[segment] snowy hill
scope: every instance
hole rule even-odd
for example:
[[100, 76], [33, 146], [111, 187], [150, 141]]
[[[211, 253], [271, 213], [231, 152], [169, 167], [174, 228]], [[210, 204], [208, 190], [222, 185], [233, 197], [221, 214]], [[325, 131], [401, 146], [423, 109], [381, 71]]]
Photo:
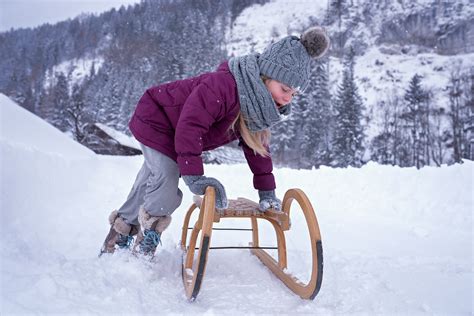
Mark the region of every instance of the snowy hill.
[[[417, 49], [421, 52], [433, 52], [446, 55], [453, 55], [465, 53], [473, 50], [472, 20], [474, 9], [470, 0], [447, 1], [427, 0], [406, 1], [364, 0], [342, 1], [299, 1], [273, 0], [262, 4], [255, 4], [246, 8], [236, 19], [229, 30], [227, 36], [229, 53], [237, 55], [247, 54], [249, 50], [260, 51], [264, 49], [270, 40], [291, 34], [298, 35], [309, 25], [314, 24], [324, 25], [332, 35], [332, 48], [339, 56], [342, 44], [350, 43], [355, 46], [359, 53], [363, 52], [368, 48], [375, 46], [393, 44], [393, 53], [401, 54], [414, 53]], [[327, 10], [333, 10], [330, 15], [326, 16]], [[340, 33], [345, 33], [343, 39], [339, 37]]]
[[94, 153], [87, 148], [72, 140], [66, 135], [40, 118], [14, 103], [5, 95], [0, 93], [0, 140], [4, 146], [18, 147], [24, 149], [28, 149], [32, 151], [39, 151], [43, 153], [49, 153], [63, 155], [73, 158], [91, 157]]
[[[301, 314], [334, 315], [348, 314], [407, 315], [429, 314], [460, 315], [472, 314], [473, 289], [472, 228], [474, 163], [467, 161], [463, 164], [439, 168], [407, 169], [369, 164], [360, 169], [274, 170], [278, 185], [277, 194], [282, 196], [287, 188], [299, 187], [307, 193], [314, 205], [322, 234], [324, 253], [324, 275], [321, 291], [314, 301], [304, 301], [293, 295], [249, 252], [236, 250], [211, 252], [202, 289], [196, 303], [186, 302], [181, 279], [181, 253], [177, 246], [184, 215], [192, 200], [190, 192], [180, 183], [184, 193], [183, 205], [175, 212], [172, 224], [163, 236], [163, 244], [158, 251], [154, 263], [122, 253], [97, 259], [99, 248], [108, 230], [107, 219], [108, 213], [122, 203], [142, 162], [141, 157], [118, 157], [91, 155], [66, 137], [53, 132], [47, 124], [40, 124], [27, 111], [17, 111], [14, 104], [2, 96], [0, 103], [2, 126], [0, 142], [1, 174], [0, 196], [2, 221], [0, 314], [4, 315], [19, 314], [97, 314], [105, 315], [182, 314], [272, 314]], [[206, 174], [221, 179], [231, 199], [240, 196], [256, 199], [249, 168], [245, 165], [205, 165]], [[295, 210], [292, 220], [293, 227], [288, 236], [289, 270], [303, 279], [309, 272], [309, 257], [305, 231]], [[216, 231], [213, 235], [212, 245], [247, 245], [250, 235]], [[261, 245], [275, 245], [274, 234], [264, 225]], [[249, 227], [247, 221], [222, 221], [219, 227]], [[19, 126], [30, 129], [26, 136], [21, 134]]]

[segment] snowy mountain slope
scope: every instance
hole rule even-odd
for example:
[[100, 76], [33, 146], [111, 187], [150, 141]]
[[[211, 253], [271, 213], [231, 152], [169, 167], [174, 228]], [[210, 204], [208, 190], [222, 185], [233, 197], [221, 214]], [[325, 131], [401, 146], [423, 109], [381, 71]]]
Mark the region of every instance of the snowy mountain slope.
[[251, 51], [260, 52], [268, 45], [273, 38], [280, 38], [290, 34], [299, 35], [302, 28], [311, 23], [311, 19], [317, 18], [320, 25], [327, 6], [327, 1], [297, 1], [277, 0], [268, 2], [263, 5], [256, 4], [248, 7], [239, 15], [227, 32], [228, 43], [227, 48], [229, 55], [244, 55], [250, 53]]
[[[431, 91], [431, 105], [433, 109], [440, 108], [449, 109], [449, 97], [447, 89], [451, 73], [459, 70], [464, 71], [474, 66], [474, 53], [451, 56], [444, 56], [433, 53], [428, 53], [409, 55], [386, 54], [380, 48], [374, 47], [358, 58], [355, 70], [356, 74], [355, 78], [371, 121], [367, 133], [370, 139], [380, 133], [381, 115], [381, 109], [378, 103], [382, 101], [387, 102], [390, 97], [396, 96], [403, 97], [410, 81], [415, 74], [422, 75], [422, 88]], [[337, 59], [331, 59], [331, 64], [333, 71], [331, 75], [333, 91], [335, 92], [338, 85], [337, 79], [342, 77], [342, 67]], [[443, 125], [447, 124], [448, 119], [446, 116]]]
[[[62, 138], [49, 132], [49, 125], [36, 125], [34, 135], [47, 137], [40, 143], [39, 139], [27, 138], [13, 146], [4, 136], [0, 140], [1, 174], [0, 196], [2, 223], [0, 254], [2, 260], [0, 302], [0, 314], [175, 314], [308, 314], [329, 315], [352, 314], [402, 315], [435, 314], [459, 315], [472, 313], [473, 241], [472, 231], [474, 163], [467, 161], [463, 164], [439, 168], [407, 169], [369, 164], [362, 168], [305, 170], [275, 169], [279, 197], [290, 187], [300, 187], [307, 193], [314, 205], [322, 233], [325, 263], [322, 289], [315, 301], [303, 301], [292, 294], [255, 258], [246, 251], [211, 251], [202, 289], [197, 301], [191, 304], [186, 301], [180, 275], [181, 253], [177, 248], [183, 217], [193, 197], [181, 182], [184, 195], [183, 204], [174, 214], [172, 224], [163, 236], [163, 244], [158, 251], [154, 263], [122, 253], [98, 259], [97, 254], [107, 230], [107, 214], [122, 203], [142, 162], [140, 157], [91, 156], [76, 160], [76, 151], [63, 143], [64, 152], [60, 155], [51, 150]], [[224, 183], [230, 199], [241, 195], [255, 200], [256, 192], [251, 186], [252, 178], [247, 165], [205, 165], [206, 174], [217, 177]], [[295, 208], [292, 229], [288, 236], [289, 270], [304, 279], [309, 269], [309, 252], [304, 227]], [[215, 231], [212, 245], [247, 245], [250, 235]], [[267, 226], [263, 226], [262, 245], [274, 245], [274, 235]], [[250, 226], [244, 221], [222, 221], [221, 227]], [[29, 112], [16, 117], [18, 125], [25, 126], [30, 121]], [[5, 126], [2, 118], [2, 134], [13, 135], [14, 125]], [[9, 100], [1, 99], [0, 108]]]
[[[325, 25], [324, 18], [328, 5], [328, 1], [293, 1], [277, 0], [261, 5], [253, 5], [242, 12], [228, 31], [229, 44], [227, 48], [230, 54], [241, 55], [254, 51], [261, 52], [272, 40], [276, 40], [289, 34], [298, 35], [306, 27], [312, 23], [326, 26], [332, 35], [347, 31], [348, 43], [354, 43], [358, 53], [355, 68], [355, 78], [366, 109], [366, 115], [370, 118], [367, 132], [369, 141], [381, 131], [381, 109], [378, 103], [396, 95], [403, 96], [411, 78], [416, 74], [422, 75], [422, 88], [432, 90], [432, 107], [448, 109], [449, 99], [446, 89], [451, 73], [458, 71], [465, 71], [474, 67], [474, 53], [461, 53], [454, 55], [438, 54], [435, 47], [425, 47], [420, 39], [418, 44], [402, 42], [410, 40], [414, 43], [418, 35], [415, 23], [432, 30], [418, 30], [424, 32], [447, 29], [463, 20], [468, 20], [474, 10], [471, 2], [464, 0], [455, 2], [437, 2], [432, 0], [402, 1], [369, 1], [365, 0], [351, 1], [343, 15], [340, 30], [338, 23]], [[329, 64], [329, 76], [331, 93], [335, 96], [342, 77], [342, 59], [332, 53]], [[391, 21], [405, 33], [403, 40], [388, 39], [394, 34], [388, 34], [386, 23]], [[333, 35], [333, 49], [338, 50], [338, 37]], [[444, 117], [443, 126], [447, 126], [449, 117]], [[427, 15], [433, 19], [424, 21]], [[410, 17], [417, 22], [407, 21]], [[431, 23], [423, 26], [423, 21]], [[331, 19], [337, 18], [332, 14]]]
[[[289, 34], [300, 35], [302, 30], [312, 24], [317, 24], [325, 26], [331, 34], [337, 35], [341, 32], [346, 33], [344, 41], [357, 47], [358, 53], [363, 52], [368, 48], [384, 44], [399, 44], [398, 53], [402, 54], [402, 49], [417, 48], [424, 52], [441, 50], [438, 46], [430, 47], [436, 41], [435, 36], [443, 38], [458, 30], [455, 26], [465, 21], [471, 23], [474, 7], [469, 0], [448, 1], [422, 0], [411, 1], [359, 0], [341, 2], [341, 20], [339, 24], [337, 11], [326, 16], [327, 9], [331, 9], [327, 0], [321, 1], [313, 1], [301, 0], [297, 1], [273, 0], [262, 5], [256, 4], [248, 7], [238, 16], [227, 32], [228, 50], [230, 54], [240, 55], [247, 54], [252, 51], [261, 51], [274, 39], [280, 38]], [[339, 37], [333, 36], [332, 49], [340, 49]], [[468, 49], [472, 50], [472, 43], [463, 43]], [[402, 47], [406, 44], [414, 44], [412, 47]], [[469, 26], [465, 31], [470, 32]], [[448, 55], [455, 54], [443, 52]], [[473, 38], [468, 35], [468, 40]]]
[[94, 72], [97, 73], [104, 63], [104, 59], [102, 57], [98, 57], [94, 58], [86, 57], [87, 58], [74, 59], [65, 61], [55, 66], [49, 71], [46, 74], [44, 82], [45, 83], [44, 88], [49, 88], [57, 84], [56, 79], [57, 81], [56, 74], [59, 73], [63, 73], [66, 77], [70, 78], [69, 84], [70, 90], [76, 84], [81, 84], [86, 77], [91, 75], [91, 69], [94, 69]]

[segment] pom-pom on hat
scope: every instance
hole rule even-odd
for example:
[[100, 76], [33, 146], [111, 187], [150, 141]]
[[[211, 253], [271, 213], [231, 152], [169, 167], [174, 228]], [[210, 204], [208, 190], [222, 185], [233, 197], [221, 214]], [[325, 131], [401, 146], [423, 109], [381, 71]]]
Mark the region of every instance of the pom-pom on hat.
[[310, 72], [310, 64], [311, 58], [317, 59], [325, 55], [330, 45], [330, 40], [323, 27], [316, 26], [308, 29], [302, 34], [300, 38], [296, 36], [288, 36], [268, 46], [259, 57], [258, 62], [261, 74], [281, 82], [294, 89], [304, 91], [308, 84]]

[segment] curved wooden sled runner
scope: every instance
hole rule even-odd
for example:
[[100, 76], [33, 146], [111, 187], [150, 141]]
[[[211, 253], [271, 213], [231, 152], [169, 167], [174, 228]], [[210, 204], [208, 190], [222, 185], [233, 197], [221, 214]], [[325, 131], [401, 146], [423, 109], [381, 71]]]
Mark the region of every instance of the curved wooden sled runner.
[[[185, 217], [182, 229], [181, 246], [183, 254], [182, 276], [187, 298], [192, 301], [196, 299], [202, 284], [209, 251], [212, 232], [214, 222], [219, 222], [221, 218], [250, 218], [252, 227], [252, 241], [248, 247], [286, 286], [303, 299], [314, 299], [320, 290], [323, 273], [323, 256], [320, 232], [317, 220], [312, 205], [303, 191], [299, 189], [291, 189], [286, 192], [282, 205], [282, 212], [277, 212], [273, 210], [268, 210], [264, 213], [258, 212], [258, 204], [250, 200], [243, 198], [229, 201], [229, 207], [219, 213], [215, 209], [215, 193], [214, 188], [208, 187], [203, 199], [197, 197], [195, 202], [190, 207]], [[304, 214], [308, 228], [311, 242], [312, 260], [311, 277], [307, 285], [285, 271], [287, 267], [287, 251], [284, 231], [290, 230], [290, 208], [294, 199], [298, 202]], [[257, 219], [263, 219], [269, 221], [274, 228], [277, 236], [278, 262], [259, 245], [259, 240]], [[199, 208], [199, 216], [193, 227], [188, 244], [187, 238], [189, 223], [192, 213]], [[201, 234], [196, 260], [194, 256], [199, 234]]]

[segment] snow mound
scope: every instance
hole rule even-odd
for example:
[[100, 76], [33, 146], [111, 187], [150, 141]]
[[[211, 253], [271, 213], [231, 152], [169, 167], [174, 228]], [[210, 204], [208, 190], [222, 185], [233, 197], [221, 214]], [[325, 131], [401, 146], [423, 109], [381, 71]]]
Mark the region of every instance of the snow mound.
[[81, 158], [93, 156], [94, 152], [76, 142], [60, 131], [40, 118], [21, 107], [6, 96], [0, 93], [0, 143], [15, 147], [23, 147], [33, 151], [38, 151], [62, 155], [72, 158]]

